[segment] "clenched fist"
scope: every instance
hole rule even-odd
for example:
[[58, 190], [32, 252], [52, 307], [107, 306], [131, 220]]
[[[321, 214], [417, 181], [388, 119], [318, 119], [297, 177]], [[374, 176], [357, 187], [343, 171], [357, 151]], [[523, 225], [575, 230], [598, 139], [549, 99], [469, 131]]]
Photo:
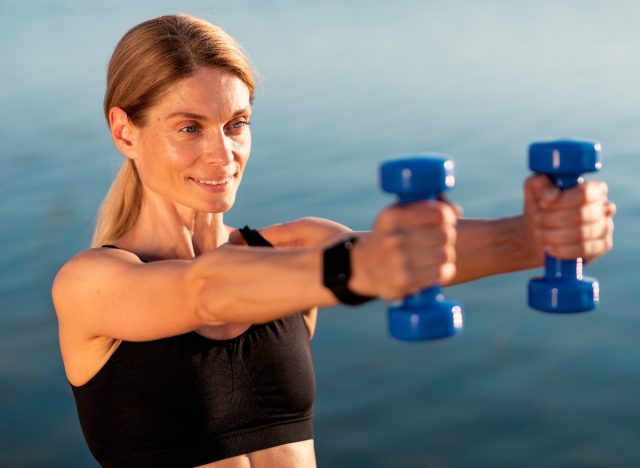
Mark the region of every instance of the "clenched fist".
[[543, 252], [560, 259], [574, 259], [580, 257], [588, 262], [611, 250], [613, 243], [613, 219], [616, 209], [615, 204], [608, 200], [608, 188], [606, 183], [596, 180], [588, 181], [566, 190], [562, 191], [545, 175], [533, 175], [526, 180], [524, 186], [525, 193], [524, 216], [528, 236], [536, 249], [536, 253], [542, 260]]
[[420, 201], [405, 205], [393, 205], [383, 210], [376, 219], [373, 230], [362, 237], [352, 252], [352, 274], [349, 284], [350, 289], [362, 295], [375, 296], [388, 300], [399, 299], [429, 286], [451, 280], [456, 273], [455, 260], [456, 225], [458, 216], [455, 208], [443, 202], [437, 201]]

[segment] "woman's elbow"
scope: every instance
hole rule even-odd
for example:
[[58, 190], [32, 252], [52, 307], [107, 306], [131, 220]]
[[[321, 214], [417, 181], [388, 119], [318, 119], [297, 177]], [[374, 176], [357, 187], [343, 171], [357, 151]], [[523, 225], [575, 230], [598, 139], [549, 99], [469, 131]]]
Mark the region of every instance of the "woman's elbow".
[[228, 302], [228, 295], [224, 293], [224, 287], [220, 287], [214, 288], [216, 281], [200, 261], [194, 260], [185, 277], [186, 288], [188, 292], [187, 294], [192, 300], [190, 308], [195, 316], [198, 323], [202, 325], [212, 326], [225, 324], [229, 322], [226, 316], [226, 311], [230, 310]]

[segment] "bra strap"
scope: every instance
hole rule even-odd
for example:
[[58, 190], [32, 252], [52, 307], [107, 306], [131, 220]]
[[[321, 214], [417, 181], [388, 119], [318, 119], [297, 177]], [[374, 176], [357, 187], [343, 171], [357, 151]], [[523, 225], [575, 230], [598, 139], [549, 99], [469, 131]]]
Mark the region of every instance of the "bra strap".
[[240, 227], [239, 231], [249, 246], [260, 247], [273, 247], [273, 245], [267, 240], [256, 230], [251, 229], [247, 226], [245, 226], [241, 228]]
[[124, 250], [128, 252], [132, 253], [138, 257], [143, 263], [149, 263], [149, 260], [146, 259], [133, 252], [129, 251], [125, 249], [121, 249], [121, 248], [115, 245], [109, 244], [108, 244], [100, 246], [103, 248], [109, 248], [113, 249]]

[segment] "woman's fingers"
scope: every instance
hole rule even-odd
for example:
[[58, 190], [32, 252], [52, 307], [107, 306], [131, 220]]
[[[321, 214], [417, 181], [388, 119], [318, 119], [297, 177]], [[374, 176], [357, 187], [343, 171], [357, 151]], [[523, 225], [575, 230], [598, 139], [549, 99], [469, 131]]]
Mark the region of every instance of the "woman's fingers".
[[555, 208], [568, 208], [597, 202], [607, 200], [608, 192], [608, 187], [605, 182], [597, 180], [590, 180], [562, 192], [559, 197], [558, 196], [554, 202], [548, 203]]
[[362, 285], [362, 278], [366, 278], [369, 283], [360, 289], [364, 291], [366, 287], [376, 295], [388, 299], [398, 299], [425, 287], [452, 279], [455, 274], [455, 250], [457, 213], [455, 209], [443, 202], [429, 201], [389, 207], [382, 211], [378, 217], [372, 232], [355, 247], [354, 256], [356, 260], [355, 271], [358, 277], [354, 284]]
[[603, 238], [613, 229], [613, 224], [610, 217], [597, 217], [594, 221], [571, 224], [567, 226], [555, 227], [546, 227], [543, 223], [536, 233], [540, 241], [547, 245], [558, 244], [562, 245], [565, 244], [578, 243]]
[[390, 230], [398, 230], [407, 231], [420, 226], [443, 225], [455, 225], [457, 221], [457, 214], [454, 208], [445, 203], [437, 201], [421, 201], [405, 205], [395, 205], [387, 208], [380, 213], [377, 219], [375, 228]]
[[566, 228], [549, 229], [539, 230], [537, 233], [540, 241], [545, 247], [546, 252], [558, 258], [565, 259], [570, 259], [579, 257], [590, 258], [594, 258], [603, 254], [612, 248], [613, 244], [613, 236], [614, 224], [612, 219], [609, 217], [592, 223]]
[[548, 246], [546, 250], [549, 255], [561, 259], [567, 259], [567, 260], [579, 258], [590, 260], [598, 257], [612, 249], [613, 245], [613, 236], [606, 236], [608, 237], [595, 239], [576, 244], [554, 245]]
[[542, 209], [536, 215], [536, 221], [540, 228], [551, 229], [575, 226], [594, 223], [602, 220], [609, 216], [610, 208], [606, 200], [598, 200], [598, 201], [586, 204], [550, 209]]
[[537, 175], [529, 178], [525, 183], [525, 216], [529, 221], [530, 230], [534, 233], [533, 239], [546, 253], [561, 259], [584, 258], [593, 259], [611, 250], [613, 243], [613, 217], [616, 211], [616, 205], [608, 200], [608, 185], [598, 180], [588, 181], [561, 192], [548, 177]]

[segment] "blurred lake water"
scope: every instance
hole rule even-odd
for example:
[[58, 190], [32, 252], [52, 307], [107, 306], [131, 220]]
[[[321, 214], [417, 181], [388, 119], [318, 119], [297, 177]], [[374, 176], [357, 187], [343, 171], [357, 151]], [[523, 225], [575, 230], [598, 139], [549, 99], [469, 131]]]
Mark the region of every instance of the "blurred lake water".
[[224, 26], [246, 48], [263, 77], [256, 101], [253, 121], [254, 150], [236, 205], [228, 215], [229, 224], [259, 227], [304, 216], [324, 216], [360, 229], [368, 229], [380, 208], [392, 200], [377, 189], [377, 165], [384, 159], [414, 151], [434, 151], [455, 157], [459, 181], [451, 196], [470, 217], [509, 216], [520, 212], [528, 143], [545, 138], [588, 137], [602, 142], [604, 170], [597, 176], [606, 180], [618, 209], [614, 251], [586, 269], [602, 283], [602, 303], [596, 312], [566, 318], [540, 314], [526, 307], [526, 283], [535, 271], [500, 276], [448, 289], [446, 294], [465, 303], [466, 329], [461, 336], [438, 343], [406, 344], [392, 340], [386, 333], [386, 304], [378, 302], [353, 310], [339, 307], [323, 311], [313, 343], [318, 381], [315, 427], [318, 462], [320, 467], [637, 467], [640, 453], [640, 349], [638, 345], [638, 230], [640, 223], [639, 149], [640, 121], [640, 3], [629, 1], [462, 1], [276, 2], [157, 1], [88, 3], [79, 0], [16, 2], [0, 1], [0, 466], [96, 466], [83, 440], [58, 350], [56, 321], [48, 291], [54, 274], [67, 259], [88, 245], [94, 214], [122, 160], [110, 140], [101, 108], [107, 61], [118, 39], [133, 25], [152, 16], [183, 11]]

